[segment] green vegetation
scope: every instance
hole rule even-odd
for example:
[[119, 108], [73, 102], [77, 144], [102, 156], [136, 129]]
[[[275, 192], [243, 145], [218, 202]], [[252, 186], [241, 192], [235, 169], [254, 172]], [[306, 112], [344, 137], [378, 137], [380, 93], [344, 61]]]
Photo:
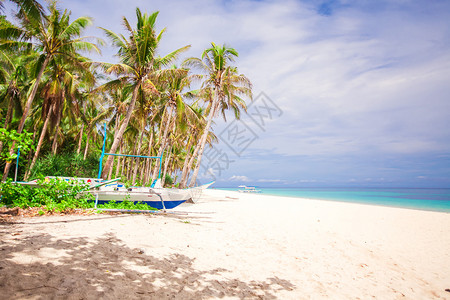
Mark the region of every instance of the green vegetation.
[[41, 158], [30, 172], [32, 178], [46, 177], [46, 175], [72, 177], [85, 177], [94, 178], [97, 176], [98, 168], [98, 161], [97, 157], [89, 156], [85, 159], [79, 154], [73, 153], [62, 153], [56, 155], [49, 153], [49, 154]]
[[2, 196], [0, 203], [7, 206], [24, 208], [35, 207], [42, 207], [42, 210], [51, 212], [55, 211], [60, 212], [64, 212], [79, 208], [93, 208], [93, 203], [88, 201], [93, 199], [93, 195], [86, 192], [88, 186], [77, 181], [69, 182], [53, 178], [54, 179], [38, 179], [38, 187], [23, 186], [19, 184], [13, 183], [10, 178], [5, 182], [1, 182], [0, 185]]
[[[75, 209], [79, 209], [94, 208], [94, 197], [92, 193], [87, 192], [89, 185], [80, 183], [79, 181], [67, 181], [55, 178], [49, 179], [38, 179], [38, 187], [25, 186], [13, 183], [10, 178], [5, 182], [0, 182], [0, 189], [2, 194], [0, 205], [4, 205], [10, 207], [19, 207], [24, 209], [32, 207], [40, 207], [38, 214], [42, 216], [46, 212], [69, 212]], [[112, 201], [106, 204], [98, 205], [98, 209], [116, 209], [139, 210], [158, 210], [150, 206], [141, 202], [135, 203], [126, 200], [122, 202]]]
[[[32, 149], [32, 137], [31, 139], [32, 134], [25, 131], [22, 133], [18, 133], [14, 129], [9, 131], [4, 128], [0, 128], [0, 159], [4, 160], [9, 161], [16, 159], [17, 155], [17, 150], [19, 147], [23, 155], [27, 153]], [[15, 144], [14, 152], [10, 153], [6, 150], [10, 149], [13, 145]]]
[[166, 174], [165, 178], [165, 182], [167, 186], [171, 187], [173, 185], [173, 181], [172, 177], [168, 174]]
[[124, 200], [126, 201], [119, 202], [111, 201], [105, 204], [98, 205], [99, 210], [100, 209], [115, 209], [134, 210], [154, 210], [156, 211], [157, 209], [150, 206], [144, 203], [140, 202], [134, 203], [135, 202]]
[[[16, 163], [14, 159], [20, 145], [21, 152], [18, 179], [26, 181], [41, 176], [61, 176], [96, 177], [104, 137], [103, 124], [107, 123], [106, 152], [147, 156], [163, 156], [161, 177], [164, 183], [182, 188], [195, 184], [205, 147], [217, 141], [212, 131], [213, 120], [217, 114], [232, 109], [237, 119], [246, 109], [245, 98], [252, 99], [251, 83], [233, 64], [239, 53], [229, 46], [213, 44], [201, 54], [201, 58], [181, 58], [191, 45], [179, 45], [177, 49], [161, 55], [159, 47], [166, 29], [156, 31], [159, 12], [146, 13], [136, 8], [136, 24], [131, 24], [127, 16], [115, 21], [123, 23], [123, 31], [118, 33], [101, 27], [117, 53], [117, 64], [94, 62], [86, 55], [93, 51], [99, 53], [104, 41], [96, 37], [84, 38], [85, 29], [93, 25], [91, 17], [71, 18], [71, 11], [59, 9], [56, 1], [50, 1], [45, 7], [35, 0], [13, 1], [16, 8], [15, 19], [0, 16], [0, 168], [4, 168], [2, 190], [3, 195], [17, 194], [13, 202], [23, 206], [33, 202], [54, 209], [64, 209], [80, 199], [73, 195], [70, 201], [55, 192], [51, 195], [43, 186], [34, 191], [13, 185], [5, 181], [15, 175], [10, 170]], [[159, 160], [104, 156], [102, 178], [107, 179], [120, 177], [129, 184], [149, 185], [158, 176]], [[54, 204], [41, 199], [47, 197], [57, 197]], [[192, 89], [193, 81], [199, 89]], [[57, 192], [69, 193], [63, 189]], [[35, 200], [24, 201], [28, 197]]]

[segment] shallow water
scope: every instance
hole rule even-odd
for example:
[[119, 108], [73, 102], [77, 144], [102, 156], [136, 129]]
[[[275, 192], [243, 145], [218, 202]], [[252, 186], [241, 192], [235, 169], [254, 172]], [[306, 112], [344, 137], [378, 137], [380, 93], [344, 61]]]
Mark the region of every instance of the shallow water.
[[[450, 212], [450, 189], [409, 188], [263, 188], [257, 187], [261, 190], [263, 194], [279, 196], [296, 197], [317, 199], [335, 201], [349, 202], [376, 205], [398, 207], [433, 211]], [[224, 190], [238, 190], [238, 188], [220, 188]]]

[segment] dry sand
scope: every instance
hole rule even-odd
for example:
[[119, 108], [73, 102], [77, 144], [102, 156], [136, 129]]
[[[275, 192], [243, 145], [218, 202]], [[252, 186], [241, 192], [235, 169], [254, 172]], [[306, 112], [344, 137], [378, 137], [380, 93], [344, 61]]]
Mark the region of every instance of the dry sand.
[[344, 203], [256, 195], [210, 190], [196, 204], [179, 206], [171, 214], [139, 215], [54, 216], [16, 219], [15, 224], [0, 224], [0, 299], [207, 299], [211, 298], [244, 299], [450, 299], [450, 265], [450, 214]]

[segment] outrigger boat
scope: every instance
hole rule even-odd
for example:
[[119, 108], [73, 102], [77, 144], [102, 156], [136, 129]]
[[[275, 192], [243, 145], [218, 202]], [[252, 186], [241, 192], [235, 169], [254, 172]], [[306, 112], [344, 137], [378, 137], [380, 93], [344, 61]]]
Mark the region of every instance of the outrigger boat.
[[[113, 201], [119, 202], [128, 201], [135, 203], [141, 202], [157, 209], [171, 209], [187, 201], [198, 197], [202, 191], [212, 185], [214, 181], [204, 185], [197, 187], [185, 189], [167, 188], [163, 188], [159, 179], [154, 183], [153, 187], [126, 187], [122, 184], [117, 182], [120, 178], [105, 181], [101, 179], [89, 178], [65, 177], [60, 177], [48, 176], [43, 180], [49, 180], [55, 178], [66, 181], [77, 181], [88, 185], [86, 192], [93, 194], [95, 197], [95, 207], [100, 204], [104, 204]], [[31, 186], [38, 186], [38, 180], [34, 180], [27, 182], [16, 182], [20, 184]]]
[[159, 178], [153, 187], [133, 187], [127, 188], [123, 185], [119, 183], [109, 184], [96, 188], [90, 191], [96, 198], [96, 205], [107, 203], [110, 201], [130, 201], [135, 203], [140, 202], [147, 204], [152, 207], [158, 209], [171, 209], [189, 200], [192, 200], [200, 195], [204, 189], [208, 188], [213, 182], [197, 187], [185, 189], [169, 188], [162, 188]]

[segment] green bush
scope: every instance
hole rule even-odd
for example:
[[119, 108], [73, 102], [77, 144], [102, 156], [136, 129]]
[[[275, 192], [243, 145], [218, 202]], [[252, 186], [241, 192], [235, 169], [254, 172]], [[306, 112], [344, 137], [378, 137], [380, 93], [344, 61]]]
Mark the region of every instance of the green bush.
[[119, 202], [113, 201], [111, 201], [105, 204], [100, 205], [96, 206], [101, 209], [117, 209], [136, 210], [158, 210], [142, 202], [139, 202], [135, 203], [131, 201], [127, 200], [124, 201]]
[[1, 199], [1, 203], [4, 205], [23, 208], [31, 207], [40, 206], [44, 205], [44, 203], [36, 203], [37, 199], [34, 196], [35, 192], [34, 189], [28, 186], [24, 186], [17, 184], [12, 183], [12, 179], [9, 179], [5, 182], [0, 182]]
[[[80, 182], [76, 180], [67, 181], [56, 178], [46, 179], [41, 178], [37, 182], [38, 186], [34, 187], [13, 183], [10, 178], [5, 182], [0, 182], [0, 190], [1, 196], [0, 205], [5, 205], [9, 207], [18, 207], [22, 208], [37, 207], [43, 207], [39, 214], [42, 215], [44, 211], [50, 211], [65, 212], [75, 209], [94, 208], [94, 195], [88, 192], [89, 185]], [[106, 204], [100, 205], [97, 208], [116, 209], [143, 210], [158, 210], [142, 202], [135, 203], [131, 201], [126, 200], [119, 202], [112, 201]]]
[[34, 207], [44, 207], [48, 211], [57, 211], [61, 212], [79, 208], [89, 208], [93, 207], [93, 202], [87, 202], [94, 199], [92, 194], [87, 192], [88, 186], [75, 180], [70, 182], [54, 178], [52, 179], [38, 179], [38, 187], [24, 186], [14, 183], [9, 179], [5, 182], [0, 182], [0, 188], [2, 197], [0, 202], [4, 205], [23, 208]]

